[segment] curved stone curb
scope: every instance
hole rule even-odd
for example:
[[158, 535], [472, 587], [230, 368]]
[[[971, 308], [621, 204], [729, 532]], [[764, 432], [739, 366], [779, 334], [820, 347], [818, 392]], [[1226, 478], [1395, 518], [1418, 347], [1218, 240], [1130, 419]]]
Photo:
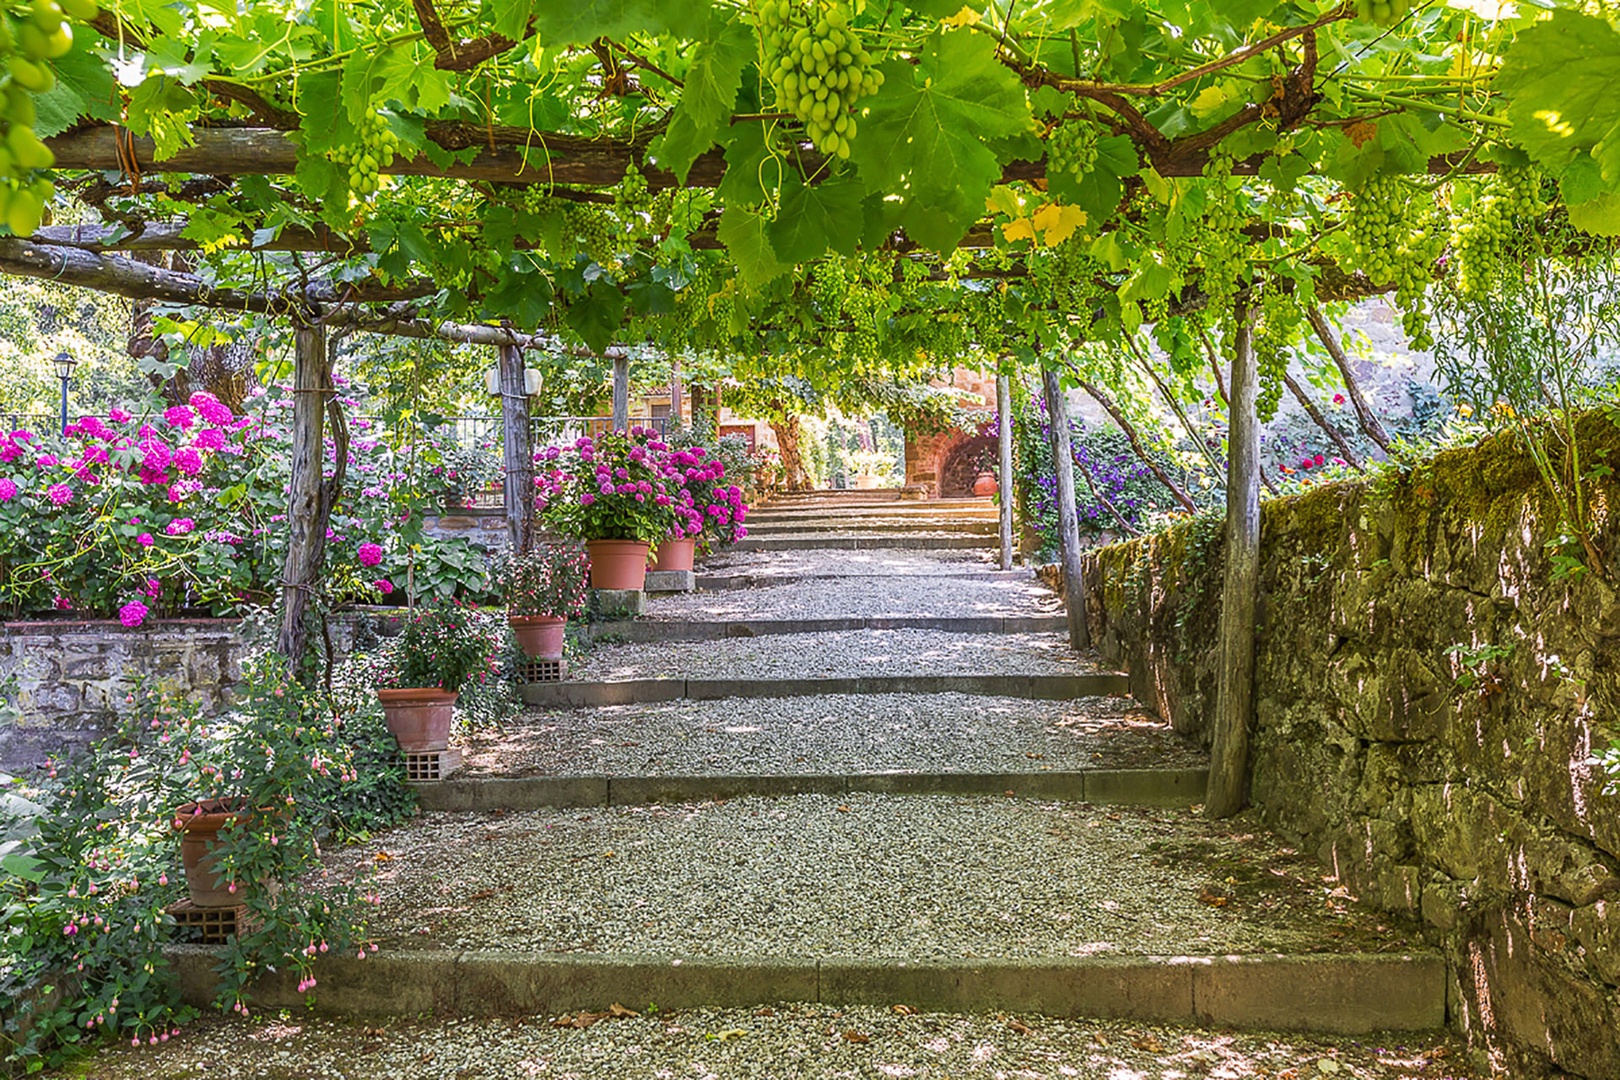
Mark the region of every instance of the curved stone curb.
[[581, 708], [683, 700], [720, 700], [736, 698], [780, 698], [818, 695], [959, 693], [1041, 700], [1066, 700], [1084, 697], [1126, 695], [1129, 689], [1128, 677], [1117, 672], [1079, 675], [951, 675], [883, 676], [818, 679], [641, 679], [604, 682], [574, 681], [522, 684], [518, 690], [527, 705], [556, 708]]
[[[631, 1008], [735, 1007], [782, 1001], [908, 1006], [924, 1010], [972, 1012], [1003, 1010], [1051, 1015], [1348, 1035], [1438, 1029], [1446, 1024], [1446, 963], [1427, 953], [1378, 955], [1116, 956], [1064, 959], [913, 962], [836, 957], [722, 959], [540, 954], [497, 950], [400, 952], [381, 952], [361, 961], [351, 956], [318, 958], [315, 1008], [322, 1013], [360, 1017], [398, 1016], [432, 1012], [467, 1016], [554, 1015], [621, 1004]], [[170, 947], [186, 1003], [205, 1008], [212, 1002], [217, 954], [206, 947]], [[258, 1009], [303, 1008], [293, 972], [262, 977], [253, 987], [252, 1001]]]
[[783, 797], [804, 794], [878, 793], [913, 795], [997, 795], [1118, 805], [1191, 806], [1203, 801], [1207, 783], [1207, 768], [1183, 768], [1011, 773], [911, 773], [675, 776], [467, 777], [415, 785], [422, 810], [455, 812], [682, 803], [746, 797]]
[[634, 643], [674, 641], [703, 641], [733, 638], [871, 630], [915, 629], [967, 634], [1066, 633], [1068, 620], [1062, 616], [993, 616], [977, 617], [897, 616], [808, 619], [758, 619], [719, 621], [640, 620], [627, 623], [607, 624], [595, 623], [585, 624], [586, 636], [594, 641], [603, 640]]

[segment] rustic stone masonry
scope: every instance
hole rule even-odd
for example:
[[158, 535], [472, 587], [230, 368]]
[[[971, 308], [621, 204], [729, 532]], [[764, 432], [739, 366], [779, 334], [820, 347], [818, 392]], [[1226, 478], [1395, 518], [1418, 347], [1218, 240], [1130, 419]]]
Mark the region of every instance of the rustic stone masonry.
[[[1591, 758], [1620, 733], [1620, 601], [1611, 582], [1620, 574], [1619, 488], [1604, 482], [1596, 500], [1610, 576], [1554, 577], [1545, 543], [1557, 526], [1533, 466], [1513, 442], [1499, 439], [1477, 449], [1448, 452], [1406, 474], [1337, 485], [1265, 504], [1251, 801], [1266, 823], [1305, 842], [1366, 903], [1419, 916], [1451, 962], [1452, 1021], [1485, 1061], [1518, 1077], [1620, 1078], [1620, 802]], [[1193, 520], [1164, 533], [1095, 551], [1086, 563], [1089, 613], [1102, 654], [1129, 667], [1134, 696], [1157, 706], [1182, 732], [1207, 742], [1216, 689], [1215, 652], [1223, 550], [1219, 521]], [[1581, 429], [1587, 454], [1620, 451], [1620, 429], [1596, 416]]]

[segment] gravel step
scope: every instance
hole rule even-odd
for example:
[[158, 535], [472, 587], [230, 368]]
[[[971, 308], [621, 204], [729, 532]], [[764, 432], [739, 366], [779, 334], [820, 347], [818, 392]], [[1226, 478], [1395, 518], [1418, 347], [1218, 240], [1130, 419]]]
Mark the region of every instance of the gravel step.
[[630, 678], [608, 681], [575, 681], [522, 684], [518, 693], [526, 704], [544, 708], [572, 708], [651, 703], [678, 700], [717, 700], [835, 695], [963, 693], [1006, 697], [1060, 700], [1129, 693], [1128, 677], [1121, 673], [1094, 673], [1071, 675], [984, 675], [857, 676], [836, 678]]
[[708, 621], [646, 619], [623, 622], [585, 624], [584, 635], [593, 641], [648, 642], [696, 641], [865, 630], [925, 630], [956, 634], [977, 634], [981, 635], [1059, 633], [1066, 631], [1066, 618], [1059, 616], [1008, 616], [962, 617], [904, 616], [807, 619], [764, 619]]
[[1003, 795], [1111, 805], [1192, 806], [1204, 800], [1209, 771], [1204, 768], [1179, 769], [1093, 770], [1073, 772], [963, 773], [871, 773], [851, 775], [547, 776], [465, 776], [414, 785], [421, 808], [430, 811], [475, 811], [597, 807], [681, 803], [749, 797], [782, 797], [807, 794], [877, 793], [919, 795]]
[[1200, 769], [1207, 763], [1203, 752], [1126, 696], [1050, 701], [961, 694], [885, 695], [749, 699], [721, 709], [712, 702], [687, 700], [586, 709], [532, 711], [499, 728], [482, 728], [457, 741], [469, 774], [492, 776], [662, 776], [910, 773], [1033, 773], [1112, 769]]
[[757, 539], [812, 535], [835, 535], [856, 537], [880, 533], [902, 534], [992, 536], [996, 534], [998, 526], [996, 521], [950, 520], [931, 518], [913, 520], [888, 518], [856, 519], [837, 521], [821, 519], [789, 520], [771, 519], [759, 520], [750, 514], [747, 523], [750, 536]]
[[659, 641], [623, 642], [600, 638], [581, 660], [570, 664], [570, 678], [582, 681], [614, 682], [643, 679], [801, 680], [825, 678], [955, 676], [994, 673], [999, 676], [1077, 676], [1109, 673], [1095, 654], [1077, 655], [1070, 647], [1065, 633], [959, 633], [932, 628], [831, 630], [810, 634], [714, 638], [700, 643]]
[[[901, 575], [830, 572], [797, 574], [773, 572], [731, 574], [715, 572], [695, 575], [695, 588], [700, 592], [722, 591], [767, 588], [783, 585], [831, 581], [845, 581], [858, 578], [893, 578]], [[1027, 573], [1019, 571], [1009, 573], [989, 570], [965, 568], [959, 571], [924, 575], [918, 574], [908, 576], [985, 581], [1005, 581], [1015, 574], [1020, 578], [1028, 577]]]
[[884, 549], [943, 550], [978, 549], [992, 547], [995, 539], [990, 536], [963, 536], [951, 534], [915, 532], [911, 533], [893, 533], [853, 536], [843, 533], [825, 533], [813, 535], [757, 538], [751, 535], [732, 545], [740, 551], [840, 550], [850, 551]]
[[[1111, 1020], [1196, 1024], [1235, 1029], [1359, 1034], [1438, 1031], [1446, 1021], [1446, 965], [1435, 953], [1319, 956], [1148, 956], [1126, 959], [1092, 957], [1067, 960], [886, 963], [854, 956], [800, 959], [744, 958], [723, 961], [663, 956], [549, 956], [510, 950], [426, 950], [379, 954], [364, 960], [327, 956], [315, 961], [321, 1014], [379, 1019], [430, 1014], [476, 1018], [609, 1011], [626, 1000], [661, 1011], [752, 1006], [787, 1001], [843, 1006], [986, 1012], [1010, 1011]], [[187, 1004], [206, 1009], [212, 1002], [216, 954], [198, 946], [172, 949]], [[290, 972], [263, 977], [253, 986], [253, 1005], [260, 1010], [301, 1008], [307, 1000]], [[419, 1059], [433, 1057], [432, 1046], [418, 1049]]]
[[1403, 952], [1418, 947], [1419, 928], [1366, 910], [1330, 890], [1316, 861], [1249, 822], [1208, 822], [1198, 810], [1094, 805], [1001, 796], [899, 796], [853, 792], [697, 803], [480, 813], [430, 813], [327, 857], [337, 879], [358, 873], [380, 899], [370, 923], [384, 944], [426, 949], [512, 949], [531, 953], [807, 960], [855, 956], [895, 962], [1006, 961], [1145, 956]]
[[671, 595], [650, 598], [645, 610], [650, 619], [684, 621], [729, 621], [766, 619], [941, 617], [969, 618], [1061, 615], [1061, 601], [1029, 572], [990, 573], [967, 567], [970, 577], [909, 574], [858, 576], [864, 568], [853, 563], [842, 576], [805, 580], [760, 582], [756, 588]]

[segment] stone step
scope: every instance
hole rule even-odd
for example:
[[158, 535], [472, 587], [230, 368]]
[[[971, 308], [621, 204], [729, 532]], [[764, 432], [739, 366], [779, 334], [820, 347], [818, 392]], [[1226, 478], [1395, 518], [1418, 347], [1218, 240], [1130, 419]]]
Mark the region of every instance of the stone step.
[[842, 775], [552, 776], [464, 776], [413, 785], [423, 811], [476, 812], [685, 803], [753, 797], [783, 797], [808, 794], [833, 795], [864, 793], [907, 795], [1001, 795], [1108, 805], [1184, 807], [1202, 803], [1207, 786], [1207, 768], [1173, 769], [1103, 769], [1068, 772], [970, 773], [938, 773], [894, 772]]
[[999, 520], [998, 509], [993, 506], [979, 506], [939, 507], [926, 504], [910, 504], [901, 503], [859, 508], [781, 507], [771, 505], [750, 508], [749, 520], [786, 520], [790, 521], [817, 520], [832, 522], [880, 519], [901, 520]]
[[1030, 579], [1029, 571], [1022, 569], [1004, 572], [986, 568], [971, 568], [965, 565], [961, 570], [942, 569], [937, 572], [901, 575], [870, 572], [857, 568], [844, 572], [803, 572], [763, 571], [751, 572], [743, 570], [728, 572], [722, 567], [696, 575], [696, 588], [701, 591], [726, 591], [768, 587], [808, 582], [853, 580], [858, 584], [860, 578], [891, 580], [897, 577], [949, 580], [999, 581]]
[[[994, 634], [1062, 633], [1068, 629], [1065, 616], [986, 616], [982, 617], [900, 616], [803, 619], [748, 619], [712, 621], [643, 619], [613, 623], [587, 623], [584, 628], [586, 639], [631, 642], [695, 641], [851, 631], [918, 629], [960, 634]], [[774, 580], [760, 584], [783, 584]]]
[[800, 697], [810, 695], [934, 694], [956, 693], [1032, 699], [1061, 700], [1129, 693], [1129, 679], [1124, 673], [1109, 673], [1068, 675], [1002, 675], [986, 674], [887, 676], [799, 679], [697, 679], [663, 678], [521, 684], [518, 692], [527, 704], [547, 708], [580, 708], [673, 701]]
[[850, 550], [898, 549], [935, 550], [988, 549], [995, 545], [994, 537], [939, 535], [915, 533], [893, 533], [854, 537], [836, 533], [772, 538], [757, 538], [751, 535], [734, 543], [733, 549], [739, 551]]
[[[1056, 960], [978, 960], [894, 963], [856, 957], [724, 958], [544, 955], [508, 950], [422, 950], [321, 957], [314, 966], [319, 988], [314, 1005], [319, 1014], [376, 1019], [432, 1014], [477, 1018], [524, 1015], [552, 1017], [629, 1002], [639, 1009], [654, 1001], [661, 1010], [803, 1002], [969, 1012], [995, 1011], [1258, 1030], [1357, 1035], [1438, 1030], [1446, 1021], [1446, 965], [1438, 955], [1424, 952], [1396, 954], [1091, 957]], [[165, 951], [177, 972], [184, 1002], [201, 1010], [213, 1006], [219, 952], [200, 946], [175, 946]], [[266, 975], [252, 986], [252, 1004], [256, 1010], [304, 1010], [309, 996], [297, 990], [297, 972]]]
[[843, 522], [809, 521], [803, 523], [757, 522], [751, 516], [747, 524], [750, 536], [757, 539], [806, 535], [834, 535], [863, 536], [876, 533], [891, 534], [908, 534], [912, 533], [987, 536], [995, 535], [998, 527], [994, 521], [945, 521], [934, 519], [925, 519], [914, 522], [877, 519], [866, 521]]

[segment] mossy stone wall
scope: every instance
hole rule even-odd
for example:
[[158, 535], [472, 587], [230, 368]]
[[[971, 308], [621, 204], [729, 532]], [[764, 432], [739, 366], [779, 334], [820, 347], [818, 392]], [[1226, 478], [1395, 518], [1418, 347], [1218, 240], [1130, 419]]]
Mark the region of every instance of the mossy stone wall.
[[[1605, 776], [1590, 760], [1620, 728], [1620, 488], [1605, 484], [1598, 492], [1602, 548], [1614, 566], [1607, 581], [1594, 574], [1556, 579], [1544, 545], [1557, 529], [1531, 462], [1510, 437], [1446, 453], [1419, 468], [1358, 483], [1341, 483], [1264, 504], [1251, 803], [1269, 824], [1311, 846], [1364, 902], [1418, 916], [1452, 963], [1452, 1021], [1483, 1058], [1518, 1077], [1620, 1078], [1620, 797], [1604, 793]], [[1088, 608], [1100, 650], [1130, 670], [1134, 691], [1193, 739], [1208, 740], [1216, 687], [1215, 652], [1222, 570], [1220, 523], [1199, 519], [1153, 536], [1100, 549], [1086, 560]], [[1582, 447], [1620, 466], [1620, 431], [1604, 416], [1583, 422]], [[1471, 664], [1481, 646], [1512, 648], [1508, 654]]]

